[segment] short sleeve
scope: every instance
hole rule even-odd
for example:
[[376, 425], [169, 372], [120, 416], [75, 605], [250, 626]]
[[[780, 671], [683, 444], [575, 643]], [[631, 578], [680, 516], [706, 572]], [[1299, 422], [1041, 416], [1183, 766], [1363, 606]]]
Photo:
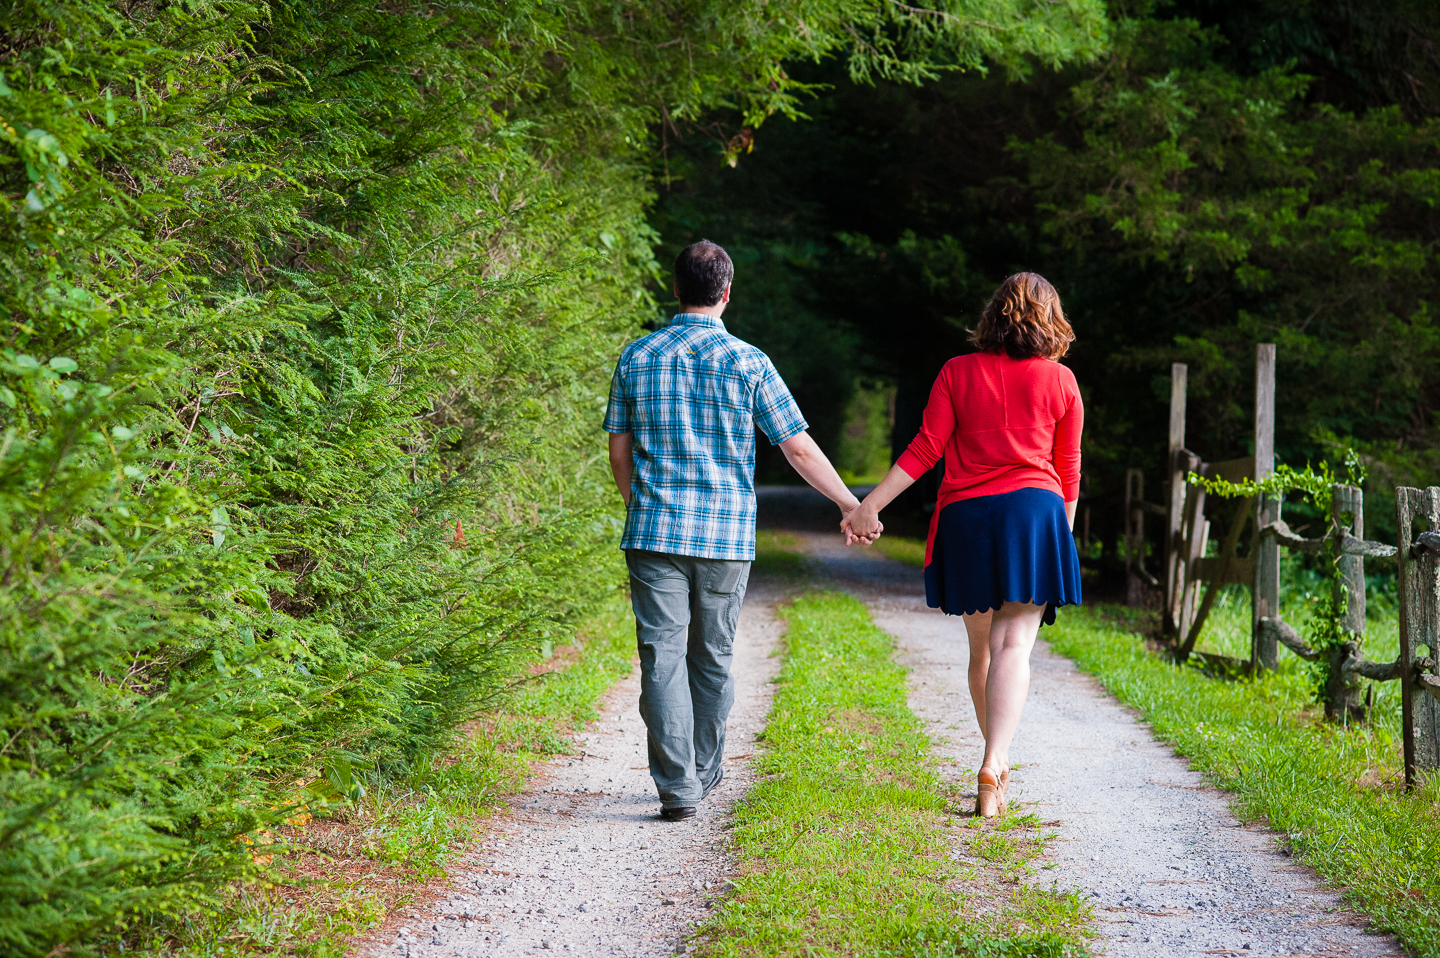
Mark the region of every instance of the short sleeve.
[[761, 429], [772, 444], [778, 445], [806, 430], [808, 425], [793, 397], [769, 358], [764, 358], [752, 405], [752, 414], [756, 425]]
[[623, 372], [625, 365], [625, 358], [622, 354], [621, 360], [617, 364], [612, 378], [606, 414], [603, 425], [604, 430], [611, 433], [628, 433], [633, 432], [632, 404], [625, 394]]

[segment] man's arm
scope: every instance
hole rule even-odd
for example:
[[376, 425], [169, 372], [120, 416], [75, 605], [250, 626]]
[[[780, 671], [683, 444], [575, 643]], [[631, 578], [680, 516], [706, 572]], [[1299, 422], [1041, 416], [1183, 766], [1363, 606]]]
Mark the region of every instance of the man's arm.
[[609, 460], [614, 480], [627, 507], [630, 503], [632, 478], [634, 465], [633, 456], [633, 433], [608, 433], [608, 444]]
[[843, 514], [847, 515], [859, 505], [859, 501], [846, 486], [826, 456], [807, 432], [803, 431], [779, 444], [781, 449], [790, 464], [804, 480], [839, 506]]

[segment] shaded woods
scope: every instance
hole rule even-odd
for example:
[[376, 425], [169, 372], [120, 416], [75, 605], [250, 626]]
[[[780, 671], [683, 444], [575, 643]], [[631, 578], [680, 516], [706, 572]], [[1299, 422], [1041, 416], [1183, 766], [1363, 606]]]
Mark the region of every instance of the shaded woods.
[[748, 124], [795, 111], [806, 90], [785, 64], [838, 58], [855, 77], [915, 82], [986, 62], [1051, 66], [1100, 54], [1109, 28], [1097, 2], [998, 0], [933, 9], [892, 2], [609, 4], [244, 3], [148, 4], [16, 0], [0, 17], [0, 717], [0, 952], [22, 956], [184, 948], [206, 916], [266, 870], [275, 823], [337, 807], [456, 742], [457, 728], [502, 695], [528, 662], [624, 585], [615, 545], [618, 517], [598, 429], [612, 357], [659, 309], [650, 207], [662, 129], [733, 109]]
[[726, 317], [737, 333], [769, 350], [830, 448], [853, 390], [894, 389], [895, 451], [913, 437], [933, 377], [948, 357], [970, 350], [964, 335], [998, 281], [1015, 270], [1039, 270], [1059, 287], [1079, 339], [1069, 358], [1086, 398], [1085, 488], [1108, 570], [1118, 572], [1125, 469], [1145, 468], [1153, 499], [1164, 476], [1170, 363], [1186, 362], [1190, 369], [1189, 445], [1218, 460], [1249, 453], [1254, 344], [1274, 341], [1278, 350], [1277, 455], [1298, 468], [1356, 447], [1370, 463], [1373, 533], [1393, 542], [1391, 491], [1396, 484], [1427, 485], [1440, 473], [1440, 333], [1432, 305], [1440, 299], [1436, 244], [1440, 237], [1440, 14], [1422, 1], [1111, 2], [1108, 53], [1064, 68], [954, 73], [923, 85], [853, 83], [838, 64], [796, 68], [795, 76], [826, 85], [805, 107], [808, 121], [774, 121], [756, 130], [734, 169], [723, 163], [726, 125], [695, 129], [672, 148], [656, 221], [668, 251], [699, 235], [727, 236], [745, 278]]

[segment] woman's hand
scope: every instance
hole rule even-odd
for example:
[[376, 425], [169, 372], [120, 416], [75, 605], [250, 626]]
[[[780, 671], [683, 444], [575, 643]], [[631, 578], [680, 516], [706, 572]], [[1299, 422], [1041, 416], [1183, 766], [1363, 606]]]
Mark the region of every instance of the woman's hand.
[[879, 520], [877, 511], [868, 499], [845, 516], [840, 526], [846, 535], [846, 545], [849, 546], [858, 542], [869, 545], [883, 533], [883, 525]]

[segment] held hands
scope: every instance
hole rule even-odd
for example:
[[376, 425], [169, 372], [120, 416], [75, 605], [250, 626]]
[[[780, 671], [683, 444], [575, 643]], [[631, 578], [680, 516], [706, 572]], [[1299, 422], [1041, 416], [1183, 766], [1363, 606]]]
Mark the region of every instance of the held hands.
[[847, 546], [859, 543], [870, 545], [883, 533], [883, 525], [880, 521], [876, 509], [866, 503], [861, 503], [854, 508], [845, 513], [841, 523], [841, 529], [845, 533]]

